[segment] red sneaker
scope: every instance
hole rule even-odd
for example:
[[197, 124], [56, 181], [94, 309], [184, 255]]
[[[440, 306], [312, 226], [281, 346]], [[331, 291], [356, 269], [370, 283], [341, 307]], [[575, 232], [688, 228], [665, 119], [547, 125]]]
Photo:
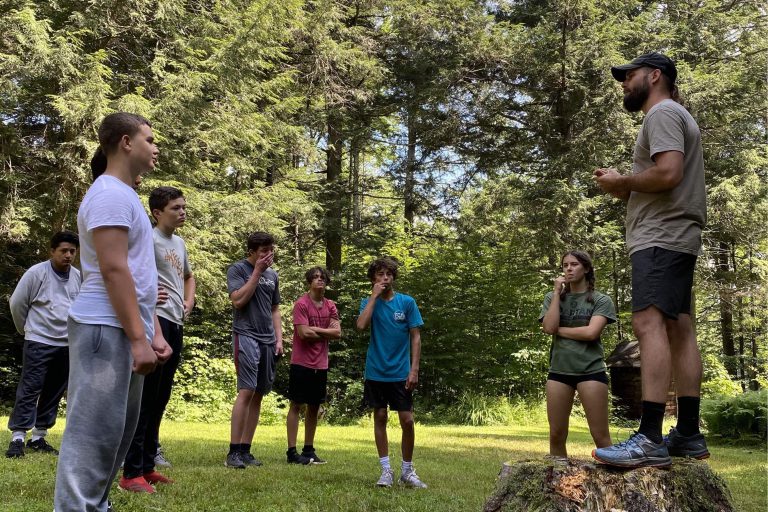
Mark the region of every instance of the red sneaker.
[[139, 493], [143, 493], [143, 492], [151, 494], [155, 493], [156, 491], [143, 476], [128, 479], [123, 476], [120, 479], [118, 485], [120, 489], [127, 491]]
[[156, 471], [152, 471], [152, 472], [144, 474], [143, 477], [149, 484], [158, 484], [156, 483], [169, 484], [174, 483], [174, 480]]

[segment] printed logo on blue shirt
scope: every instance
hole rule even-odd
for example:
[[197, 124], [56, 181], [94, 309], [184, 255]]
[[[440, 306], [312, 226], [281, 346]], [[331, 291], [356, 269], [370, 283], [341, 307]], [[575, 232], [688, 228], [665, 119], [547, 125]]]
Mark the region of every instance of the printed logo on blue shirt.
[[398, 310], [394, 312], [394, 320], [398, 322], [403, 322], [406, 320], [406, 316], [404, 312], [402, 311]]

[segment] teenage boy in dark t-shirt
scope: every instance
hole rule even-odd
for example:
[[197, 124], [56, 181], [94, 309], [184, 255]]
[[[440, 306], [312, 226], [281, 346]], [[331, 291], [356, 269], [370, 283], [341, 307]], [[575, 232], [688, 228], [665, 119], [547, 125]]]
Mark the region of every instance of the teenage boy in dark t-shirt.
[[230, 447], [225, 463], [227, 467], [242, 469], [249, 465], [258, 466], [263, 464], [250, 453], [251, 444], [258, 422], [263, 397], [271, 391], [275, 376], [276, 363], [283, 350], [281, 317], [279, 309], [280, 299], [278, 275], [271, 267], [274, 260], [274, 239], [269, 233], [255, 232], [248, 237], [248, 257], [231, 265], [227, 273], [227, 286], [234, 309], [233, 320], [233, 349], [237, 378], [238, 393], [232, 412]]
[[399, 483], [420, 489], [427, 487], [416, 474], [412, 462], [413, 451], [415, 442], [412, 393], [418, 383], [418, 376], [421, 346], [420, 328], [423, 323], [417, 304], [411, 296], [394, 292], [393, 285], [398, 273], [398, 263], [392, 259], [384, 257], [376, 260], [369, 266], [367, 274], [372, 284], [371, 296], [362, 300], [356, 326], [361, 330], [371, 327], [371, 337], [366, 359], [364, 396], [367, 404], [374, 409], [374, 434], [382, 472], [376, 485], [389, 488], [394, 482], [394, 475], [389, 462], [387, 431], [387, 407], [397, 411], [402, 429], [402, 468]]
[[[313, 446], [320, 404], [326, 400], [329, 344], [329, 339], [338, 339], [341, 335], [338, 312], [334, 302], [324, 297], [326, 288], [330, 281], [330, 276], [324, 267], [313, 267], [307, 271], [305, 278], [310, 290], [296, 301], [293, 310], [293, 319], [294, 327], [289, 384], [290, 407], [287, 417], [287, 435], [288, 441], [287, 462], [297, 464], [325, 464], [317, 455]], [[306, 404], [304, 448], [300, 454], [296, 450], [297, 435], [300, 411], [302, 404]]]

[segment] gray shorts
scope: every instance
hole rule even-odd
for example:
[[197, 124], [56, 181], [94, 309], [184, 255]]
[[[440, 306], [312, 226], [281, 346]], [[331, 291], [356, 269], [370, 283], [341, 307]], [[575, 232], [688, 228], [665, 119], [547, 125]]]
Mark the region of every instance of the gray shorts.
[[243, 389], [252, 390], [264, 395], [268, 394], [272, 389], [276, 373], [276, 364], [279, 357], [275, 352], [275, 344], [263, 344], [252, 338], [238, 333], [233, 333], [233, 349], [234, 359], [237, 376], [237, 390]]

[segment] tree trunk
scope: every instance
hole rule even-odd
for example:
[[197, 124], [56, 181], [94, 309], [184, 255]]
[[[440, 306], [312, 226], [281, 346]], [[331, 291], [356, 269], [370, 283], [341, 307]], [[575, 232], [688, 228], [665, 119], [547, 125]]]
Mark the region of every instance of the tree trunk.
[[527, 461], [503, 464], [494, 494], [486, 502], [483, 512], [520, 511], [565, 512], [603, 512], [612, 511], [635, 512], [733, 512], [730, 493], [721, 478], [712, 471], [706, 463], [695, 461], [676, 462], [669, 470], [646, 468], [624, 471], [570, 458], [567, 462], [556, 462], [548, 460]]
[[408, 137], [407, 154], [405, 168], [404, 201], [404, 215], [408, 230], [413, 228], [415, 212], [415, 181], [416, 159], [416, 144], [417, 140], [416, 129], [416, 125], [413, 114], [408, 112], [407, 131]]
[[732, 378], [737, 378], [737, 372], [736, 355], [733, 331], [733, 309], [732, 298], [730, 292], [728, 275], [729, 267], [729, 251], [726, 242], [720, 242], [719, 248], [716, 259], [718, 272], [720, 276], [718, 287], [720, 318], [721, 331], [724, 360], [725, 367]]
[[361, 208], [360, 171], [360, 157], [361, 153], [359, 137], [355, 137], [352, 141], [350, 152], [350, 173], [352, 197], [352, 231], [357, 233], [361, 228]]
[[[612, 270], [613, 292], [613, 297], [615, 308], [618, 310], [620, 306], [619, 299], [619, 292], [618, 271], [616, 261], [616, 250], [612, 249]], [[617, 329], [617, 338], [619, 343], [624, 341], [622, 320], [618, 314], [616, 323]]]
[[333, 275], [337, 274], [341, 266], [341, 257], [342, 241], [341, 237], [342, 225], [342, 204], [340, 190], [340, 180], [342, 168], [342, 159], [343, 137], [339, 119], [334, 116], [329, 116], [328, 125], [328, 138], [325, 199], [324, 232], [326, 251], [326, 268]]
[[[749, 335], [751, 350], [751, 363], [748, 368], [749, 390], [757, 391], [760, 387], [758, 379], [758, 366], [759, 364], [757, 348], [757, 340], [760, 336], [760, 324], [756, 320], [755, 304], [756, 296], [750, 297], [749, 306], [750, 325], [747, 330]], [[751, 248], [749, 251], [749, 275], [753, 275], [754, 270], [753, 265], [753, 254]]]

